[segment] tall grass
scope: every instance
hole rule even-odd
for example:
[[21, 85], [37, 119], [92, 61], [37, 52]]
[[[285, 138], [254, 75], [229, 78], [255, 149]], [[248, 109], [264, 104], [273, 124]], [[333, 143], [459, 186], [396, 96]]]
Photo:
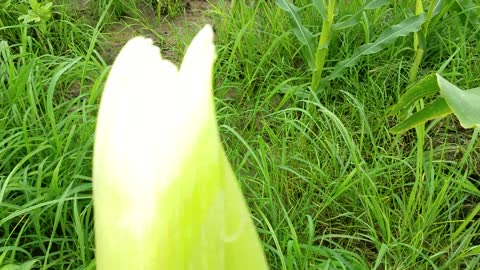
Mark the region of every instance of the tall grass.
[[[426, 124], [422, 161], [417, 161], [418, 145], [414, 132], [397, 137], [387, 132], [398, 120], [386, 117], [388, 108], [396, 102], [409, 82], [409, 73], [414, 62], [413, 36], [405, 37], [375, 54], [367, 56], [330, 83], [325, 94], [318, 96], [306, 90], [311, 81], [311, 72], [301, 53], [300, 44], [290, 29], [288, 16], [271, 1], [214, 1], [208, 14], [215, 22], [218, 59], [215, 68], [215, 92], [221, 132], [228, 156], [239, 178], [272, 269], [476, 269], [480, 263], [480, 166], [478, 133], [462, 129], [453, 117]], [[91, 164], [93, 137], [98, 101], [108, 68], [99, 52], [105, 24], [117, 19], [98, 11], [95, 23], [81, 21], [57, 4], [53, 9], [62, 20], [49, 21], [47, 35], [2, 14], [0, 56], [0, 266], [25, 264], [26, 269], [93, 269], [95, 264], [91, 195]], [[429, 37], [423, 60], [418, 69], [417, 78], [441, 70], [444, 77], [464, 88], [480, 87], [479, 47], [475, 37], [480, 27], [448, 12], [441, 20], [429, 25]], [[389, 5], [362, 13], [362, 23], [344, 31], [335, 31], [330, 38], [324, 73], [328, 74], [337, 63], [353, 54], [356, 48], [375, 39], [388, 26], [396, 24], [414, 12], [414, 1], [393, 1]], [[300, 0], [298, 6], [306, 6], [301, 12], [304, 24], [318, 34], [322, 24], [310, 1]], [[364, 1], [337, 1], [337, 19], [353, 13]]]

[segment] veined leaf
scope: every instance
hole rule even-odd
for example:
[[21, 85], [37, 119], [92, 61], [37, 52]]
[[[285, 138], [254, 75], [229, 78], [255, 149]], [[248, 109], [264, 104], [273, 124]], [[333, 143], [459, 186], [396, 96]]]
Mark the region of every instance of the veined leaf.
[[290, 19], [293, 30], [296, 36], [303, 46], [302, 51], [305, 59], [309, 65], [311, 69], [314, 69], [314, 62], [315, 58], [314, 54], [315, 50], [313, 35], [307, 28], [303, 26], [299, 13], [299, 9], [294, 5], [287, 0], [275, 0], [276, 3], [282, 10], [286, 11]]
[[326, 9], [324, 0], [312, 0], [313, 4], [317, 10], [320, 14], [322, 18], [323, 21], [327, 20], [327, 9]]
[[391, 107], [390, 111], [388, 115], [391, 116], [396, 115], [409, 108], [418, 100], [424, 97], [435, 94], [439, 91], [437, 80], [435, 74], [431, 74], [422, 79], [407, 89], [407, 90], [400, 98], [398, 103]]
[[423, 109], [415, 113], [411, 116], [396, 126], [389, 130], [391, 133], [396, 134], [402, 133], [416, 126], [429, 120], [436, 119], [444, 117], [452, 112], [446, 101], [442, 98], [438, 98], [431, 104], [427, 106]]
[[360, 18], [362, 14], [365, 10], [369, 10], [379, 8], [384, 6], [390, 3], [390, 0], [370, 0], [359, 8], [359, 10], [354, 14], [346, 19], [335, 24], [331, 27], [335, 30], [339, 30], [351, 27], [359, 23], [360, 22]]
[[362, 56], [367, 55], [373, 54], [378, 52], [385, 48], [396, 40], [397, 38], [405, 36], [413, 32], [418, 32], [425, 21], [425, 13], [417, 16], [413, 16], [406, 19], [400, 23], [391, 27], [387, 29], [378, 37], [376, 41], [372, 43], [368, 43], [361, 46], [355, 51], [351, 57], [347, 59], [342, 61], [336, 65], [332, 74], [325, 79], [330, 80], [339, 77], [343, 73], [344, 69], [356, 65]]
[[465, 91], [462, 90], [453, 84], [449, 82], [439, 75], [437, 75], [437, 79], [441, 94], [443, 96], [453, 112], [459, 120], [461, 125], [465, 128], [469, 128], [480, 127], [480, 88], [476, 88]]

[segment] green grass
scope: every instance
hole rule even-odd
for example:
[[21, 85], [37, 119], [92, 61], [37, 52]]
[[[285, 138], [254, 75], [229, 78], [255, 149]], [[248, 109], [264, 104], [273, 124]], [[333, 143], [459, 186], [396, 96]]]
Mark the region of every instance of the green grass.
[[[240, 180], [272, 269], [478, 269], [480, 262], [480, 148], [478, 130], [463, 130], [453, 117], [427, 123], [421, 171], [417, 167], [417, 138], [414, 132], [396, 136], [388, 132], [399, 120], [386, 117], [388, 108], [397, 102], [408, 83], [409, 68], [413, 63], [413, 35], [400, 39], [379, 53], [362, 58], [359, 64], [346, 70], [341, 78], [335, 79], [321, 95], [313, 95], [306, 90], [312, 76], [299, 50], [299, 43], [290, 29], [288, 18], [272, 1], [255, 1], [213, 2], [209, 14], [215, 22], [218, 59], [215, 68], [215, 90], [218, 118], [227, 153]], [[6, 42], [0, 43], [0, 266], [25, 264], [25, 269], [94, 269], [93, 212], [91, 198], [91, 172], [93, 136], [100, 94], [109, 68], [100, 52], [105, 43], [105, 27], [121, 18], [114, 15], [108, 1], [97, 0], [88, 8], [95, 20], [90, 20], [67, 9], [60, 3], [52, 7], [55, 20], [48, 21], [46, 33], [33, 26], [19, 24], [17, 11], [0, 11], [0, 37]], [[441, 69], [444, 76], [464, 89], [480, 86], [480, 45], [477, 41], [480, 26], [465, 23], [452, 12], [436, 24], [430, 26], [427, 49], [418, 74], [419, 78]], [[362, 44], [377, 37], [386, 26], [397, 23], [414, 12], [414, 1], [392, 1], [396, 3], [365, 13], [368, 24], [337, 32], [332, 36], [324, 72], [327, 77], [335, 64], [349, 56]], [[310, 5], [300, 11], [305, 23], [315, 35], [320, 32], [321, 20]], [[338, 1], [339, 18], [355, 11], [362, 1]], [[173, 50], [180, 55], [193, 35], [179, 35], [184, 37]], [[295, 1], [300, 6], [307, 6], [308, 0]]]

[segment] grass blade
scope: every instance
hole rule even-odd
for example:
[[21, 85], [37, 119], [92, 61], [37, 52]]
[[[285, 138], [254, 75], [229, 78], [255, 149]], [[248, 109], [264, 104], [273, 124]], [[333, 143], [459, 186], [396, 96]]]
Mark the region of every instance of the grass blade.
[[287, 0], [275, 0], [276, 4], [283, 10], [286, 11], [290, 19], [293, 30], [296, 36], [303, 46], [302, 51], [305, 59], [308, 63], [310, 68], [314, 70], [314, 62], [315, 58], [314, 55], [315, 49], [313, 37], [312, 33], [305, 27], [303, 25], [299, 13], [299, 9], [294, 5]]
[[333, 29], [336, 30], [340, 30], [354, 26], [360, 22], [360, 20], [361, 16], [364, 11], [379, 8], [384, 6], [390, 3], [390, 0], [371, 0], [360, 7], [358, 11], [354, 14], [348, 18], [333, 25]]
[[456, 9], [462, 14], [460, 14], [464, 23], [465, 23], [465, 20], [468, 20], [474, 27], [478, 26], [479, 22], [478, 13], [478, 8], [479, 10], [478, 4], [474, 4], [472, 0], [456, 0]]

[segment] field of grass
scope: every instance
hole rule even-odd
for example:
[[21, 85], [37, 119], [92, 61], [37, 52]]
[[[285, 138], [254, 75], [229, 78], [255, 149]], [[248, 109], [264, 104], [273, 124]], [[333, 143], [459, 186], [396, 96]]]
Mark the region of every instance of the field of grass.
[[[299, 32], [306, 29], [317, 41], [325, 24], [315, 5], [322, 1], [294, 0], [303, 29], [299, 27], [285, 9], [287, 1], [257, 0], [210, 1], [201, 18], [186, 16], [178, 1], [170, 1], [172, 8], [157, 7], [145, 0], [127, 1], [92, 0], [72, 5], [72, 1], [39, 1], [40, 7], [24, 0], [0, 1], [0, 269], [95, 269], [91, 169], [94, 132], [99, 101], [112, 58], [117, 52], [112, 42], [126, 42], [111, 32], [136, 23], [133, 34], [148, 35], [177, 62], [196, 31], [207, 21], [213, 22], [218, 56], [215, 66], [214, 92], [220, 130], [227, 154], [240, 181], [271, 269], [480, 269], [480, 155], [479, 128], [463, 129], [454, 115], [434, 120], [401, 134], [389, 132], [403, 117], [388, 116], [389, 110], [412, 83], [436, 72], [463, 89], [480, 87], [480, 8], [478, 3], [464, 6], [449, 1], [423, 31], [425, 38], [419, 38], [418, 29], [397, 38], [375, 53], [362, 55], [355, 64], [344, 68], [340, 75], [321, 82], [318, 88], [311, 88], [312, 72]], [[367, 2], [389, 2], [362, 11], [353, 26], [331, 31], [324, 55], [321, 79], [334, 74], [339, 63], [352, 57], [363, 44], [375, 42], [385, 29], [419, 13], [418, 2], [427, 13], [432, 1], [406, 0], [402, 1], [340, 0], [332, 12], [335, 22], [345, 21]], [[157, 26], [170, 24], [173, 28], [166, 37]], [[421, 61], [415, 61], [420, 42], [422, 46]], [[174, 99], [180, 110], [183, 101]]]

